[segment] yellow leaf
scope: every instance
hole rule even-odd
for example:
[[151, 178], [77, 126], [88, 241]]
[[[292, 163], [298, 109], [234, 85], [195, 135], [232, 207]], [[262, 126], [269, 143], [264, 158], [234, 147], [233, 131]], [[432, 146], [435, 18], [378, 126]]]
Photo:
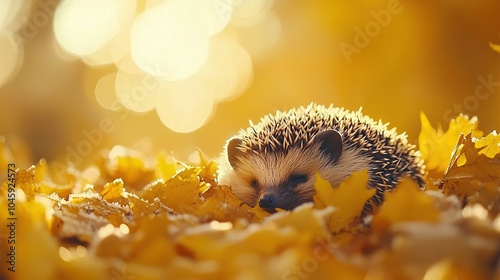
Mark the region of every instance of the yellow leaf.
[[446, 259], [432, 265], [427, 271], [423, 279], [423, 280], [442, 279], [461, 279], [465, 280], [484, 279], [488, 278], [487, 274], [478, 270], [477, 268], [464, 266]]
[[489, 46], [495, 51], [500, 53], [500, 45], [495, 44], [491, 42], [489, 42]]
[[116, 178], [122, 178], [128, 187], [139, 190], [143, 188], [143, 186], [155, 179], [155, 170], [146, 167], [143, 157], [137, 152], [121, 146], [116, 146], [109, 152], [109, 157], [106, 161], [106, 166], [108, 175], [108, 179], [112, 180]]
[[380, 208], [378, 213], [375, 214], [372, 224], [374, 231], [381, 232], [393, 224], [401, 222], [418, 221], [437, 222], [439, 219], [439, 213], [435, 207], [433, 199], [418, 189], [420, 188], [412, 179], [404, 178], [397, 186], [395, 190], [385, 193], [385, 201]]
[[[103, 199], [99, 194], [88, 191], [88, 192], [70, 195], [68, 201], [61, 199], [57, 200], [59, 206], [57, 211], [54, 215], [55, 220], [52, 224], [52, 229], [53, 233], [60, 237], [66, 237], [70, 236], [79, 240], [87, 242], [94, 236], [96, 230], [107, 224], [111, 224], [115, 226], [125, 223], [128, 218], [129, 210], [128, 205], [124, 205], [114, 202], [109, 202]], [[125, 197], [123, 201], [128, 201]]]
[[157, 158], [155, 169], [157, 178], [163, 178], [161, 179], [167, 180], [174, 176], [177, 172], [174, 162], [168, 162], [166, 156], [164, 152], [161, 152], [157, 155], [156, 160]]
[[200, 166], [198, 174], [199, 181], [204, 183], [200, 185], [200, 193], [204, 193], [209, 190], [211, 186], [217, 186], [217, 164], [214, 162], [208, 162], [203, 158], [205, 157], [201, 157], [203, 163], [204, 164]]
[[419, 145], [421, 156], [425, 163], [427, 171], [431, 172], [431, 177], [438, 178], [442, 176], [447, 169], [449, 164], [451, 155], [459, 138], [460, 134], [472, 132], [474, 137], [481, 137], [483, 132], [477, 129], [478, 123], [476, 116], [470, 119], [467, 116], [461, 115], [450, 121], [448, 130], [444, 132], [441, 127], [434, 129], [423, 112], [420, 115], [422, 128], [419, 137]]
[[47, 195], [56, 194], [61, 198], [65, 198], [67, 199], [71, 193], [73, 189], [73, 186], [69, 184], [64, 184], [59, 185], [52, 182], [46, 181], [45, 181], [38, 184], [40, 188], [40, 193], [43, 194]]
[[157, 199], [164, 205], [179, 213], [188, 213], [193, 214], [197, 211], [197, 207], [201, 204], [200, 182], [197, 175], [198, 171], [194, 169], [185, 169], [166, 182], [156, 182], [145, 191], [140, 197], [146, 200], [150, 203], [152, 203]]
[[498, 137], [495, 132], [482, 138], [475, 140], [471, 134], [460, 137], [459, 142], [452, 157], [452, 161], [449, 168], [441, 181], [441, 187], [445, 195], [456, 195], [460, 199], [468, 203], [471, 196], [474, 196], [474, 201], [478, 201], [482, 203], [484, 207], [491, 209], [498, 209], [492, 205], [500, 195], [496, 187], [500, 181], [500, 153], [497, 152], [498, 148]]
[[124, 191], [123, 185], [123, 181], [121, 179], [117, 179], [112, 182], [105, 185], [103, 190], [100, 194], [103, 198], [104, 199], [108, 201], [113, 201], [117, 199], [121, 198]]
[[261, 220], [252, 208], [236, 197], [229, 187], [225, 186], [212, 186], [203, 195], [204, 201], [200, 206], [197, 213], [200, 217], [205, 217], [208, 219], [214, 219], [220, 221], [234, 221], [239, 218], [245, 218], [251, 221], [257, 221]]
[[304, 243], [305, 239], [299, 237], [298, 233], [284, 229], [279, 230], [273, 227], [267, 227], [263, 226], [256, 230], [247, 230], [245, 233], [243, 242], [237, 242], [231, 249], [242, 254], [245, 252], [251, 251], [263, 257], [272, 255], [289, 246]]
[[24, 191], [26, 198], [27, 201], [31, 201], [34, 199], [35, 195], [39, 189], [35, 185], [34, 180], [36, 167], [32, 166], [30, 168], [26, 169], [19, 169], [16, 175], [16, 187], [21, 189]]
[[498, 135], [494, 130], [493, 132], [482, 138], [477, 140], [475, 143], [475, 147], [478, 148], [482, 148], [479, 152], [479, 154], [483, 154], [488, 157], [493, 159], [496, 155], [500, 153], [500, 135]]
[[132, 209], [134, 215], [141, 216], [149, 214], [158, 213], [162, 212], [161, 205], [162, 204], [158, 202], [156, 203], [150, 203], [140, 198], [136, 195], [135, 194], [127, 193], [127, 197], [129, 201], [130, 208]]
[[7, 166], [8, 164], [13, 162], [13, 156], [11, 151], [6, 143], [6, 138], [4, 135], [0, 135], [0, 165], [3, 166]]
[[[2, 271], [0, 274], [0, 279], [9, 279], [4, 277], [1, 273], [16, 274], [11, 279], [51, 279], [57, 268], [59, 257], [57, 251], [58, 242], [49, 232], [45, 218], [47, 210], [43, 204], [36, 201], [17, 201], [15, 210], [17, 218], [16, 223], [15, 244], [16, 256], [24, 256], [17, 259], [17, 266], [20, 264], [26, 267], [30, 267], [30, 269], [20, 269], [16, 267], [15, 273], [7, 271], [8, 262], [3, 257]], [[0, 243], [0, 251], [4, 254], [10, 251], [4, 251], [3, 243], [7, 246], [7, 238], [0, 238], [5, 241]], [[45, 259], [44, 265], [39, 265], [41, 259]], [[0, 218], [4, 221], [6, 221], [5, 217], [0, 214]], [[0, 234], [6, 233], [1, 229]], [[9, 247], [15, 245], [11, 243]]]
[[257, 204], [253, 209], [253, 211], [258, 218], [261, 219], [261, 220], [270, 215], [270, 213], [266, 211]]
[[326, 238], [327, 234], [328, 235], [325, 229], [325, 220], [329, 217], [332, 212], [332, 207], [327, 208], [322, 210], [314, 209], [312, 203], [308, 203], [300, 206], [296, 208], [290, 212], [284, 212], [270, 216], [264, 221], [267, 223], [275, 223], [279, 228], [290, 227], [290, 226], [296, 229], [301, 232], [306, 232], [317, 237]]
[[328, 206], [334, 206], [335, 210], [330, 216], [328, 224], [329, 228], [332, 232], [337, 232], [347, 227], [357, 217], [359, 217], [367, 200], [375, 195], [376, 189], [367, 189], [368, 175], [367, 169], [361, 171], [352, 173], [350, 177], [343, 182], [337, 188], [332, 188], [328, 182], [324, 180], [318, 175], [316, 175], [316, 184], [315, 182], [316, 193], [313, 197], [313, 200], [319, 204], [319, 207]]
[[[221, 231], [215, 230], [207, 230], [204, 232], [197, 232], [196, 227], [190, 231], [194, 233], [187, 233], [179, 237], [178, 242], [181, 247], [192, 255], [197, 259], [208, 259], [222, 261], [226, 259], [230, 260], [249, 252], [259, 255], [260, 257], [264, 257], [275, 254], [284, 248], [295, 243], [304, 242], [301, 240], [297, 240], [297, 233], [289, 230], [276, 228], [271, 226], [265, 227], [260, 227], [248, 228], [244, 230]], [[199, 228], [203, 226], [203, 225], [197, 227]]]
[[334, 195], [332, 187], [330, 183], [319, 176], [319, 174], [316, 174], [316, 178], [315, 187], [316, 192], [313, 198], [316, 208], [321, 209], [322, 209], [332, 204], [331, 200], [332, 200]]

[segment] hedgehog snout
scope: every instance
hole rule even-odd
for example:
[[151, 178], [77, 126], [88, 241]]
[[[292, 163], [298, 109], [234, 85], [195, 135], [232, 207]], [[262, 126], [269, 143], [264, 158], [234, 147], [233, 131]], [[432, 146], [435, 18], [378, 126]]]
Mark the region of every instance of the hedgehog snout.
[[269, 193], [261, 196], [259, 200], [259, 206], [264, 209], [275, 209], [276, 205], [276, 199], [274, 195]]
[[261, 208], [270, 213], [275, 213], [277, 208], [285, 210], [291, 210], [303, 203], [307, 202], [312, 201], [312, 197], [298, 197], [297, 194], [289, 192], [274, 192], [265, 192], [260, 196], [258, 200], [258, 204]]

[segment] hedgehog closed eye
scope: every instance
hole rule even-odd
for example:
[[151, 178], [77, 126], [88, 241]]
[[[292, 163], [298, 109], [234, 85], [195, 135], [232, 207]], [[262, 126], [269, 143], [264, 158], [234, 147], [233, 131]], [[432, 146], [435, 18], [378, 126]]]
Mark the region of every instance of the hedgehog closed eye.
[[252, 188], [257, 189], [259, 188], [259, 184], [257, 180], [255, 179], [251, 181], [250, 184], [252, 187]]
[[289, 176], [287, 181], [292, 185], [296, 185], [307, 182], [309, 179], [308, 175], [306, 174], [299, 173], [297, 174], [293, 174]]

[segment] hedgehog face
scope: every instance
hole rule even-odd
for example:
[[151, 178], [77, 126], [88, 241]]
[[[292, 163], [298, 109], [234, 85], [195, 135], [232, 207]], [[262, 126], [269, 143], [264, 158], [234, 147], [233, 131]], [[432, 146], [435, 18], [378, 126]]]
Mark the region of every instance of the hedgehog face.
[[222, 184], [230, 184], [236, 196], [252, 207], [258, 204], [269, 212], [273, 212], [276, 207], [288, 210], [292, 209], [303, 203], [311, 201], [315, 192], [314, 185], [316, 171], [321, 174], [331, 170], [342, 154], [342, 142], [340, 134], [334, 130], [328, 130], [319, 133], [304, 147], [294, 147], [286, 151], [275, 153], [261, 153], [252, 150], [248, 151], [241, 150], [242, 140], [238, 138], [234, 138], [227, 143], [227, 162], [231, 167], [229, 172], [218, 177], [223, 178]]
[[293, 150], [288, 153], [280, 155], [253, 155], [239, 158], [238, 164], [233, 167], [235, 175], [241, 179], [232, 184], [233, 192], [241, 199], [252, 207], [259, 203], [262, 208], [269, 209], [273, 208], [292, 209], [300, 204], [311, 200], [314, 190], [313, 186], [314, 182], [314, 175], [319, 166], [319, 162], [310, 157], [311, 160], [304, 160], [304, 151]]

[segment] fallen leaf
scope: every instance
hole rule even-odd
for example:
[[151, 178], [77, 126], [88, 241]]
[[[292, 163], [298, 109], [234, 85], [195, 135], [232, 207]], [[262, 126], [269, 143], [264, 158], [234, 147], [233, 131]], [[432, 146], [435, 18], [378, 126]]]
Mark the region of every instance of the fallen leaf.
[[203, 194], [204, 200], [199, 207], [196, 215], [205, 220], [230, 221], [234, 221], [239, 218], [245, 218], [253, 222], [263, 219], [256, 215], [252, 208], [244, 203], [236, 197], [229, 187], [225, 186], [213, 186]]
[[368, 176], [367, 170], [364, 170], [352, 173], [350, 177], [343, 181], [339, 186], [334, 188], [317, 174], [315, 183], [316, 193], [313, 197], [313, 199], [319, 209], [326, 206], [333, 206], [335, 210], [330, 216], [328, 223], [330, 231], [334, 233], [346, 228], [356, 218], [360, 216], [364, 207], [366, 202], [375, 194], [376, 190], [367, 188]]
[[435, 207], [433, 199], [420, 190], [418, 184], [412, 180], [405, 177], [396, 187], [393, 191], [385, 193], [385, 201], [374, 216], [372, 223], [373, 230], [380, 233], [395, 224], [403, 222], [418, 221], [435, 222], [439, 221], [439, 213]]
[[157, 178], [167, 180], [174, 176], [177, 172], [175, 165], [175, 163], [167, 161], [166, 156], [164, 152], [162, 152], [157, 155], [156, 160], [155, 172]]
[[199, 189], [200, 185], [198, 174], [199, 170], [193, 169], [185, 169], [169, 180], [165, 182], [157, 181], [143, 192], [140, 196], [141, 198], [147, 200], [150, 204], [157, 198], [164, 205], [179, 213], [187, 213], [194, 212], [202, 202], [201, 197], [201, 193]]
[[445, 133], [440, 126], [436, 129], [434, 129], [423, 112], [420, 115], [421, 123], [422, 127], [419, 136], [419, 147], [422, 159], [424, 160], [426, 168], [430, 173], [430, 178], [439, 178], [444, 174], [448, 167], [452, 153], [461, 134], [471, 132], [474, 137], [482, 137], [482, 131], [478, 130], [478, 122], [476, 117], [469, 119], [469, 116], [461, 115], [450, 121], [448, 130]]
[[497, 135], [496, 131], [493, 131], [493, 132], [482, 138], [476, 140], [475, 143], [475, 147], [479, 149], [480, 147], [479, 154], [483, 154], [488, 157], [493, 159], [496, 155], [500, 153], [500, 135]]
[[145, 161], [142, 155], [138, 152], [122, 146], [115, 146], [108, 154], [103, 163], [106, 177], [109, 180], [113, 180], [120, 177], [131, 189], [136, 189], [138, 190], [148, 183], [154, 180], [156, 171], [154, 169], [146, 167]]
[[450, 166], [443, 178], [440, 185], [445, 195], [455, 195], [466, 204], [472, 201], [481, 203], [484, 207], [494, 210], [492, 214], [496, 215], [500, 209], [499, 199], [500, 195], [500, 190], [497, 188], [500, 183], [500, 153], [498, 153], [498, 137], [495, 132], [479, 139], [473, 138], [471, 134], [465, 136], [461, 136], [451, 160]]
[[112, 182], [108, 183], [104, 186], [104, 190], [99, 194], [103, 197], [102, 198], [108, 201], [114, 201], [120, 198], [122, 198], [122, 195], [124, 191], [123, 182], [121, 179], [117, 179]]

